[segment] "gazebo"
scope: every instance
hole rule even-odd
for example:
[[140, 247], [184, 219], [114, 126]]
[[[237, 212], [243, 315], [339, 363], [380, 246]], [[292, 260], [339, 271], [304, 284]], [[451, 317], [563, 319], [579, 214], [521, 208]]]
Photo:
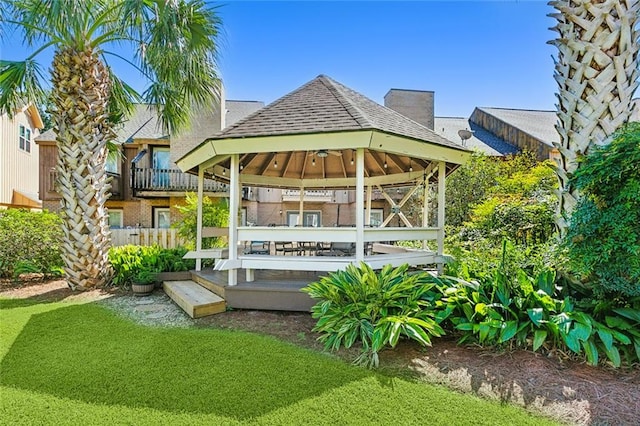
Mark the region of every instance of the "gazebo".
[[[388, 264], [396, 266], [407, 263], [414, 265], [443, 264], [445, 208], [445, 176], [468, 159], [469, 151], [395, 111], [380, 105], [323, 74], [203, 142], [176, 162], [183, 171], [198, 174], [198, 196], [199, 200], [196, 253], [198, 271], [201, 258], [212, 257], [202, 249], [202, 198], [204, 177], [212, 178], [230, 184], [229, 209], [228, 256], [217, 261], [214, 270], [228, 272], [227, 287], [238, 284], [238, 269], [246, 269], [246, 282], [255, 280], [254, 270], [336, 271], [351, 263], [366, 262], [376, 269]], [[300, 191], [299, 219], [303, 216], [305, 190], [340, 189], [355, 191], [355, 226], [345, 227], [291, 227], [239, 226], [239, 213], [242, 187], [258, 187], [291, 189]], [[355, 250], [348, 256], [244, 254], [237, 250], [240, 241], [285, 241], [314, 244], [328, 242], [355, 243]], [[372, 193], [376, 189], [391, 205], [391, 213], [378, 228], [369, 225]], [[410, 223], [402, 212], [403, 205], [418, 190], [425, 191], [421, 227]], [[424, 249], [400, 250], [386, 243], [402, 240], [437, 240], [437, 251]], [[437, 223], [429, 224], [429, 206], [427, 194], [430, 186], [437, 188]], [[388, 188], [410, 187], [399, 202], [387, 195]], [[404, 226], [391, 227], [391, 217], [397, 217]]]

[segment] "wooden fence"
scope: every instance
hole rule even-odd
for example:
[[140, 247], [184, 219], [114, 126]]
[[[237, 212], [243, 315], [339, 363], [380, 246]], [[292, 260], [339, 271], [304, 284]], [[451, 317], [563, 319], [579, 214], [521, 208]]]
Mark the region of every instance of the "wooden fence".
[[111, 229], [111, 236], [112, 246], [119, 246], [131, 244], [136, 245], [143, 245], [148, 246], [156, 244], [164, 248], [174, 248], [183, 245], [184, 241], [177, 234], [176, 229], [148, 228], [128, 228], [126, 229]]

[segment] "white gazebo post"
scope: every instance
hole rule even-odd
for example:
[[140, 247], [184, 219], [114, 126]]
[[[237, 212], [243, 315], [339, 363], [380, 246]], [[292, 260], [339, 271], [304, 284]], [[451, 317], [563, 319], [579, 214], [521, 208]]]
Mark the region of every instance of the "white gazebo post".
[[372, 199], [372, 186], [368, 184], [367, 188], [367, 192], [365, 212], [365, 226], [370, 226], [371, 205]]
[[[423, 180], [423, 186], [424, 184], [423, 193], [422, 226], [425, 228], [429, 227], [429, 180], [425, 176]], [[423, 248], [425, 251], [428, 247], [427, 244], [427, 240], [423, 240]]]
[[441, 260], [438, 264], [438, 271], [441, 275], [443, 271], [444, 238], [445, 234], [444, 225], [445, 227], [445, 182], [446, 166], [445, 162], [439, 162], [438, 173], [438, 227], [437, 242], [438, 244], [437, 253]]
[[[230, 158], [230, 190], [229, 213], [229, 239], [228, 237], [229, 246], [228, 250], [229, 254], [229, 259], [233, 265], [238, 259], [238, 221], [239, 199], [239, 158], [238, 154], [232, 154]], [[228, 285], [231, 286], [237, 285], [237, 269], [234, 267], [228, 270]]]
[[356, 229], [356, 261], [359, 263], [364, 261], [364, 215], [360, 212], [364, 212], [364, 149], [359, 147], [356, 151]]
[[[198, 178], [197, 185], [198, 183], [197, 196], [197, 208], [196, 241], [196, 252], [200, 252], [202, 248], [202, 239], [203, 217], [203, 203], [204, 181], [204, 169], [201, 164], [198, 169]], [[196, 260], [196, 271], [201, 271], [202, 260], [199, 256]]]
[[299, 226], [303, 226], [304, 224], [303, 214], [304, 206], [304, 187], [302, 186], [300, 187], [299, 202], [299, 212], [297, 221], [297, 225]]

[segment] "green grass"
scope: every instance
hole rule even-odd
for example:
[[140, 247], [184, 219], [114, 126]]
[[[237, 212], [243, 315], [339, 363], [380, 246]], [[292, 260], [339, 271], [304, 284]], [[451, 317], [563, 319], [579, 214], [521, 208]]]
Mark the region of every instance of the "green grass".
[[395, 424], [498, 425], [502, 424], [541, 425], [553, 423], [530, 415], [521, 409], [455, 393], [443, 388], [417, 383], [356, 368], [332, 357], [299, 348], [267, 337], [246, 333], [204, 329], [170, 329], [139, 326], [95, 304], [40, 303], [27, 301], [0, 300], [0, 424], [216, 424], [328, 424]]

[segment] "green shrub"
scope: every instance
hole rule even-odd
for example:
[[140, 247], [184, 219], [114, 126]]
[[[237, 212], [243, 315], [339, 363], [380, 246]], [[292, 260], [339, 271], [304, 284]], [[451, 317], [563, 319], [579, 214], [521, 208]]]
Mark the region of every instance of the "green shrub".
[[[189, 249], [195, 249], [195, 245], [197, 234], [197, 195], [193, 193], [186, 193], [185, 205], [177, 205], [175, 206], [182, 215], [182, 219], [173, 225], [177, 229], [178, 235], [187, 240]], [[207, 196], [203, 197], [202, 209], [203, 227], [228, 227], [229, 221], [229, 209], [227, 199], [221, 199], [214, 202]], [[202, 238], [202, 248], [205, 249], [218, 247], [222, 247], [226, 244], [224, 239], [219, 237]]]
[[484, 275], [476, 281], [442, 277], [442, 284], [437, 287], [442, 293], [442, 298], [433, 302], [440, 312], [437, 317], [461, 334], [460, 342], [475, 342], [489, 346], [508, 345], [514, 347], [551, 350], [566, 348], [578, 355], [585, 356], [588, 363], [595, 365], [605, 356], [614, 367], [620, 366], [623, 360], [630, 365], [640, 360], [640, 298], [631, 302], [589, 299], [571, 293], [568, 288], [559, 286], [553, 269], [542, 270], [534, 276], [521, 269], [509, 274], [505, 268], [508, 251], [505, 243], [502, 264], [489, 275]]
[[563, 242], [568, 251], [570, 270], [576, 274], [582, 282], [590, 286], [600, 296], [607, 293], [640, 297], [640, 123], [631, 123], [614, 134], [612, 141], [609, 145], [593, 149], [589, 155], [581, 159], [581, 165], [571, 180], [582, 195], [570, 219], [566, 235]]
[[157, 246], [145, 246], [125, 245], [127, 246], [112, 247], [109, 252], [109, 260], [114, 270], [114, 275], [112, 281], [112, 285], [119, 286], [126, 286], [130, 285], [136, 275], [150, 273], [187, 271], [195, 268], [195, 260], [181, 258], [189, 251], [185, 248], [164, 249]]
[[0, 211], [0, 278], [17, 277], [22, 273], [42, 273], [46, 276], [59, 274], [63, 265], [61, 247], [63, 236], [61, 219], [55, 214], [47, 212], [32, 212], [25, 210], [9, 209]]
[[434, 284], [429, 274], [408, 274], [408, 265], [395, 268], [386, 265], [380, 272], [376, 272], [363, 262], [359, 267], [350, 264], [346, 269], [328, 275], [302, 289], [313, 298], [321, 300], [312, 308], [312, 316], [319, 320], [313, 330], [321, 333], [319, 340], [323, 341], [327, 350], [339, 350], [342, 346], [349, 348], [358, 340], [362, 345], [362, 353], [354, 362], [372, 367], [379, 365], [378, 352], [387, 345], [395, 347], [400, 337], [404, 336], [417, 341], [423, 345], [430, 345], [430, 336], [441, 336], [443, 331], [434, 318], [434, 314], [430, 309], [429, 294]]

